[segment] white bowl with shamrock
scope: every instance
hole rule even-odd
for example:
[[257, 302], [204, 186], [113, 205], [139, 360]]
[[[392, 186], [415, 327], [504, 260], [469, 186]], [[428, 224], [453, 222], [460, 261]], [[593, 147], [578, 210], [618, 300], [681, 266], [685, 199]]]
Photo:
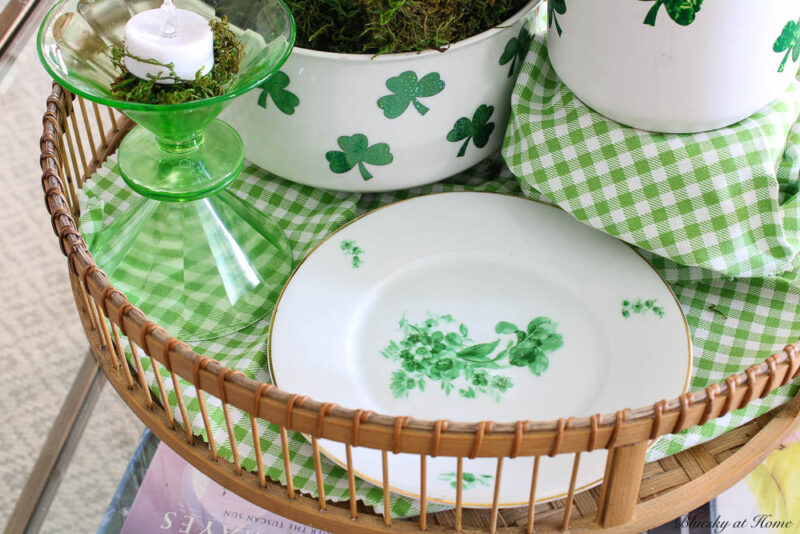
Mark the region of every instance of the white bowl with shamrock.
[[501, 147], [510, 110], [510, 95], [530, 42], [529, 17], [539, 0], [533, 0], [513, 17], [497, 27], [450, 46], [449, 50], [384, 55], [340, 54], [296, 48], [281, 70], [261, 87], [234, 102], [226, 112], [226, 118], [244, 138], [247, 159], [276, 175], [296, 182], [327, 189], [359, 192], [396, 190], [439, 181], [475, 165]]
[[559, 77], [581, 101], [596, 111], [622, 124], [655, 132], [684, 133], [711, 130], [731, 125], [757, 112], [783, 93], [795, 78], [800, 64], [800, 3], [795, 0], [772, 0], [768, 2], [754, 2], [750, 0], [550, 0], [548, 12], [550, 17], [547, 40], [550, 61]]

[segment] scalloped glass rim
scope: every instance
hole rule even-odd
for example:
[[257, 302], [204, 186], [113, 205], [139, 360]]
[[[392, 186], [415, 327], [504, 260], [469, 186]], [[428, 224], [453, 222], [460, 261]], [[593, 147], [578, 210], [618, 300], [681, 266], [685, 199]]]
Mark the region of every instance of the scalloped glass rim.
[[286, 4], [284, 0], [274, 0], [281, 4], [286, 11], [290, 22], [290, 32], [284, 53], [274, 66], [269, 69], [255, 82], [219, 96], [177, 104], [149, 104], [120, 100], [86, 92], [78, 88], [51, 66], [50, 61], [43, 52], [43, 41], [45, 31], [52, 22], [51, 17], [61, 6], [72, 0], [58, 0], [48, 11], [44, 17], [37, 33], [37, 53], [41, 63], [50, 76], [57, 82], [72, 93], [97, 103], [119, 110], [154, 111], [187, 110], [204, 107], [212, 104], [225, 102], [233, 99], [257, 87], [273, 74], [279, 71], [292, 52], [296, 38], [296, 24], [293, 14]]

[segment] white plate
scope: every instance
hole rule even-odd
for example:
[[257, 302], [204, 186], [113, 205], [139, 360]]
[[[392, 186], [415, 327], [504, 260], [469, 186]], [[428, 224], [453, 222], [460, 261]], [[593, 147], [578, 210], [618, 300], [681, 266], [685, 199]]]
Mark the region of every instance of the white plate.
[[[352, 408], [430, 420], [481, 421], [551, 420], [638, 407], [681, 394], [687, 388], [691, 364], [691, 343], [685, 318], [670, 288], [644, 260], [625, 244], [580, 224], [555, 207], [505, 195], [462, 192], [424, 196], [381, 208], [335, 232], [310, 254], [292, 276], [277, 305], [271, 330], [270, 355], [272, 378], [283, 389]], [[495, 459], [464, 460], [464, 506], [491, 507], [495, 472]], [[503, 507], [528, 503], [532, 458], [506, 461], [499, 497]], [[557, 498], [567, 492], [573, 455], [542, 459], [537, 493], [542, 501]], [[428, 497], [431, 502], [455, 503], [455, 458], [433, 458], [428, 461]], [[396, 492], [416, 498], [419, 490], [419, 457], [390, 454], [390, 486]], [[382, 483], [380, 451], [354, 447], [354, 465], [362, 477]], [[604, 472], [605, 450], [583, 455], [577, 485], [582, 488], [598, 483]], [[325, 441], [320, 444], [330, 458], [343, 465], [344, 444]], [[404, 350], [420, 354], [412, 359]]]

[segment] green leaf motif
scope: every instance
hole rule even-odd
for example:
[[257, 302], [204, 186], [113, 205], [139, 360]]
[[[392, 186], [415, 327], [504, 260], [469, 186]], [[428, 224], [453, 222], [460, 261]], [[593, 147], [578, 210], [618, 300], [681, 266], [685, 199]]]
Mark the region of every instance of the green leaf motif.
[[777, 53], [786, 52], [778, 69], [778, 73], [783, 71], [791, 52], [793, 62], [796, 62], [800, 56], [800, 19], [797, 21], [788, 21], [784, 27], [780, 35], [773, 44], [773, 51]]
[[414, 389], [417, 385], [417, 381], [410, 377], [402, 370], [398, 370], [393, 373], [390, 388], [394, 397], [397, 398], [408, 397], [410, 391]]
[[549, 365], [549, 359], [546, 354], [541, 354], [532, 361], [528, 366], [531, 372], [537, 376], [541, 376], [547, 369]]
[[[393, 395], [397, 398], [406, 398], [413, 389], [424, 390], [424, 380], [440, 381], [440, 388], [448, 395], [455, 390], [461, 398], [472, 399], [482, 395], [490, 395], [499, 403], [502, 399], [502, 395], [514, 387], [512, 378], [493, 372], [514, 367], [527, 367], [532, 374], [540, 377], [549, 367], [549, 355], [563, 346], [563, 338], [557, 331], [557, 325], [548, 317], [539, 317], [529, 322], [526, 331], [509, 322], [501, 321], [496, 324], [495, 333], [507, 337], [503, 349], [498, 351], [502, 339], [484, 343], [475, 343], [468, 336], [469, 330], [465, 324], [456, 322], [450, 314], [440, 316], [429, 314], [428, 319], [414, 324], [404, 317], [398, 323], [403, 336], [400, 341], [392, 340], [381, 352], [383, 357], [400, 365], [401, 369], [394, 372], [390, 386]], [[359, 250], [354, 241], [348, 240], [342, 243], [342, 250]]]
[[266, 109], [268, 104], [268, 97], [271, 97], [277, 108], [285, 114], [290, 115], [294, 114], [296, 108], [300, 103], [299, 99], [293, 92], [286, 90], [290, 82], [290, 77], [282, 71], [278, 71], [259, 86], [262, 90], [257, 101], [259, 106]]
[[475, 362], [482, 362], [489, 361], [486, 357], [493, 352], [501, 340], [497, 340], [492, 343], [486, 343], [475, 345], [473, 345], [462, 350], [457, 353], [458, 357], [465, 360]]
[[499, 334], [512, 334], [516, 332], [519, 328], [515, 325], [508, 322], [502, 321], [497, 324], [495, 328], [495, 332]]
[[462, 157], [465, 155], [471, 139], [477, 148], [482, 148], [486, 146], [495, 128], [494, 122], [488, 122], [492, 115], [494, 110], [494, 106], [480, 105], [473, 115], [472, 120], [466, 117], [462, 117], [456, 121], [453, 128], [447, 135], [447, 140], [451, 142], [456, 142], [465, 141], [458, 152], [457, 157]]
[[[491, 487], [491, 482], [494, 476], [481, 474], [476, 475], [468, 472], [462, 472], [462, 490], [470, 490], [479, 486]], [[439, 480], [449, 483], [451, 487], [455, 489], [457, 486], [458, 477], [457, 472], [451, 472], [447, 473], [443, 473], [439, 475]]]
[[566, 0], [548, 0], [547, 5], [548, 3], [548, 28], [550, 28], [554, 22], [555, 23], [557, 32], [560, 37], [562, 34], [562, 30], [555, 15], [557, 13], [563, 15], [567, 12]]
[[431, 72], [418, 81], [415, 71], [406, 71], [396, 77], [391, 78], [386, 82], [386, 86], [393, 94], [382, 97], [377, 101], [378, 107], [382, 109], [386, 118], [393, 119], [400, 117], [412, 103], [420, 115], [425, 116], [430, 109], [422, 104], [418, 99], [434, 96], [442, 92], [445, 87], [445, 83], [436, 72]]
[[532, 38], [530, 33], [523, 27], [517, 37], [513, 37], [507, 44], [503, 53], [499, 61], [499, 65], [505, 65], [511, 63], [508, 77], [510, 78], [515, 74], [517, 65], [521, 68], [525, 58], [529, 50]]
[[[651, 26], [655, 26], [657, 16], [661, 5], [664, 5], [668, 14], [673, 21], [682, 26], [687, 26], [694, 22], [697, 13], [701, 8], [703, 0], [656, 0], [648, 12], [643, 23]], [[654, 0], [640, 0], [643, 1], [654, 1]]]
[[338, 174], [346, 173], [358, 166], [362, 178], [367, 181], [374, 177], [367, 169], [365, 164], [380, 166], [389, 165], [394, 159], [388, 144], [380, 143], [370, 146], [367, 137], [362, 134], [356, 134], [350, 137], [346, 136], [339, 137], [338, 144], [342, 151], [329, 151], [326, 155], [331, 171]]

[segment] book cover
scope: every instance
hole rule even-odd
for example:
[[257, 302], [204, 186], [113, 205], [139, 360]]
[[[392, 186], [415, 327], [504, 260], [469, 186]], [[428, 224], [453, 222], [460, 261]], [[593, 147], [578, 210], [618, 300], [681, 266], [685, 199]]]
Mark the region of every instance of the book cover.
[[162, 442], [158, 447], [122, 528], [121, 534], [328, 534], [323, 531], [291, 521], [256, 506], [224, 488], [195, 469]]

